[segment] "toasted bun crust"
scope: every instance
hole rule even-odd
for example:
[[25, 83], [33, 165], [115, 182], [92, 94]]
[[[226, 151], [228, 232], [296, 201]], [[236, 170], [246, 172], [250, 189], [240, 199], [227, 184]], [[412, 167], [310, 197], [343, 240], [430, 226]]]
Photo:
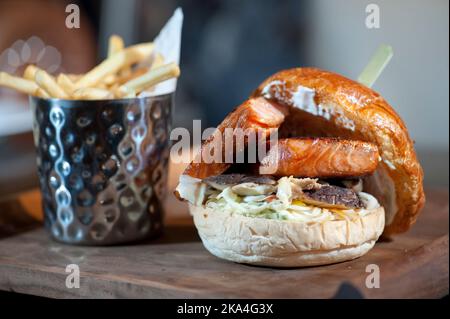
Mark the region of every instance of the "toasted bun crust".
[[320, 265], [335, 263], [353, 259], [362, 256], [371, 249], [383, 231], [384, 225], [384, 209], [380, 207], [373, 210], [368, 214], [353, 221], [330, 221], [318, 223], [308, 223], [292, 221], [282, 221], [259, 218], [253, 218], [197, 206], [190, 205], [190, 211], [193, 216], [196, 227], [205, 247], [215, 256], [235, 262], [274, 267], [296, 267]]
[[284, 137], [295, 136], [328, 136], [362, 140], [374, 143], [379, 149], [382, 161], [376, 173], [365, 180], [365, 191], [375, 196], [386, 209], [386, 224], [385, 235], [404, 232], [414, 223], [425, 201], [423, 186], [423, 172], [415, 153], [412, 141], [409, 136], [406, 126], [389, 104], [377, 93], [365, 86], [337, 74], [313, 68], [297, 68], [279, 72], [264, 81], [252, 96], [263, 96], [276, 102], [290, 106], [290, 113], [280, 129], [280, 136]]

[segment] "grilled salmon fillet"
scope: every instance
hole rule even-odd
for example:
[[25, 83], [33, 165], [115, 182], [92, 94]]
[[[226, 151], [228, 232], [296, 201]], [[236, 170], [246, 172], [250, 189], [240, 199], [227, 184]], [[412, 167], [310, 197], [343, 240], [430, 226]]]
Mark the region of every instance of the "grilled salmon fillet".
[[[264, 138], [268, 138], [272, 130], [278, 128], [283, 122], [288, 111], [288, 107], [267, 100], [261, 97], [248, 99], [227, 116], [218, 127], [216, 133], [212, 135], [206, 140], [202, 144], [199, 152], [192, 163], [188, 166], [184, 172], [185, 175], [202, 179], [211, 176], [219, 175], [226, 171], [232, 163], [226, 163], [226, 152], [232, 152], [231, 157], [234, 158], [235, 154], [243, 151], [247, 146], [247, 139], [244, 140], [244, 145], [240, 148], [232, 147], [225, 148], [225, 136], [224, 132], [226, 128], [239, 129], [245, 131], [250, 130], [254, 130]], [[216, 161], [204, 160], [211, 154], [212, 145], [220, 145], [216, 139], [222, 139], [221, 143], [222, 151], [222, 161]]]
[[288, 138], [279, 140], [276, 148], [272, 148], [262, 160], [259, 166], [260, 173], [269, 172], [273, 175], [278, 176], [292, 176], [318, 178], [354, 177], [366, 175], [374, 172], [377, 167], [379, 160], [379, 155], [377, 147], [373, 143], [351, 140], [343, 140], [331, 138]]

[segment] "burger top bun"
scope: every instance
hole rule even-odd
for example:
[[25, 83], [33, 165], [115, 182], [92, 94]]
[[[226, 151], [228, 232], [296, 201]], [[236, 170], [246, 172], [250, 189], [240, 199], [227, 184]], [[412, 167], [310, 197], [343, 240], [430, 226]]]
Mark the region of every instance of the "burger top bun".
[[265, 80], [254, 93], [254, 97], [260, 96], [289, 106], [290, 114], [280, 128], [280, 137], [299, 136], [328, 136], [362, 140], [374, 143], [378, 146], [381, 157], [380, 165], [374, 174], [365, 178], [364, 183], [365, 191], [375, 196], [385, 208], [386, 216], [386, 226], [384, 234], [389, 235], [406, 231], [415, 221], [425, 202], [423, 187], [423, 171], [417, 159], [412, 140], [410, 139], [406, 126], [398, 115], [380, 95], [364, 85], [333, 73], [314, 68], [297, 68], [279, 72]]

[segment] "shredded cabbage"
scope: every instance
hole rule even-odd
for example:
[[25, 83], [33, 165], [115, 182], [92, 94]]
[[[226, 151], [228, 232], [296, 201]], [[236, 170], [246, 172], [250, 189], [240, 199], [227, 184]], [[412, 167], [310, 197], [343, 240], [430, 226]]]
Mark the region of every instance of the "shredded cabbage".
[[[244, 216], [289, 221], [318, 222], [337, 220], [352, 220], [358, 217], [367, 214], [368, 210], [364, 209], [348, 209], [344, 210], [338, 209], [329, 209], [308, 205], [298, 200], [292, 200], [292, 194], [286, 184], [290, 180], [281, 178], [278, 187], [277, 195], [240, 196], [233, 192], [230, 186], [226, 188], [216, 196], [212, 197], [210, 196], [206, 202], [206, 206], [213, 209], [217, 209], [232, 213], [240, 214]], [[365, 193], [362, 193], [366, 202], [370, 203], [371, 209], [375, 207], [374, 201], [378, 204], [373, 196]]]
[[272, 186], [273, 190], [260, 192], [261, 187], [257, 188], [253, 187], [249, 190], [249, 185], [238, 184], [229, 186], [222, 190], [215, 189], [208, 186], [199, 179], [186, 176], [180, 179], [180, 183], [177, 189], [181, 197], [198, 206], [204, 205], [211, 208], [245, 216], [290, 221], [317, 222], [332, 220], [353, 220], [359, 216], [363, 216], [370, 213], [371, 210], [380, 206], [377, 200], [372, 195], [362, 192], [357, 193], [364, 204], [365, 209], [340, 209], [326, 208], [309, 205], [298, 199], [303, 187], [310, 187], [317, 183], [317, 179], [299, 179], [292, 177], [283, 177], [279, 179], [276, 187]]

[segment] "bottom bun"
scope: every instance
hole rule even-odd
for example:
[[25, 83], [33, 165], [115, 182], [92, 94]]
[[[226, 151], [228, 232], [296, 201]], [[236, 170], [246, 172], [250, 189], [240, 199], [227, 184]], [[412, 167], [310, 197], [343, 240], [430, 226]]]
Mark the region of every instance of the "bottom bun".
[[296, 267], [322, 265], [340, 262], [357, 258], [365, 254], [372, 248], [384, 229], [385, 215], [382, 207], [371, 210], [364, 215], [351, 221], [345, 220], [318, 222], [281, 221], [262, 218], [253, 218], [197, 206], [190, 205], [190, 210], [199, 234], [206, 249], [217, 257], [236, 262], [256, 265], [278, 267]]

